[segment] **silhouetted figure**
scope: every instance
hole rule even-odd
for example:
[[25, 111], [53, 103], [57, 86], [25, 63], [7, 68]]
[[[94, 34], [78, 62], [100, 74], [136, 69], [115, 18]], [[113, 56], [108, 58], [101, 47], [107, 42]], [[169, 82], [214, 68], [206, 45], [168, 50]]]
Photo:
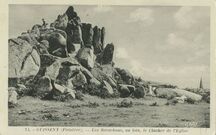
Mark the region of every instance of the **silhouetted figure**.
[[47, 24], [44, 18], [42, 18], [42, 29], [46, 29], [46, 26], [47, 28], [48, 22]]

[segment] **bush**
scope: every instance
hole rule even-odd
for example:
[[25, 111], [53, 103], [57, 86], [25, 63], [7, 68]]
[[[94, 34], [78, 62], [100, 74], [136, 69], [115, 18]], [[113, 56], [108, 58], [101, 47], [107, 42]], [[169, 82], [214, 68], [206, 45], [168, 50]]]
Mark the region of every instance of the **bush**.
[[171, 104], [174, 105], [178, 103], [179, 102], [175, 99], [173, 99], [172, 101], [171, 99]]
[[208, 103], [210, 103], [210, 92], [206, 92], [206, 93], [202, 95], [202, 100]]
[[90, 108], [95, 108], [99, 106], [99, 104], [95, 102], [88, 102], [88, 105], [86, 105]]
[[191, 104], [195, 104], [195, 101], [193, 99], [189, 98], [187, 98], [186, 102], [187, 100], [187, 103]]
[[155, 103], [150, 104], [150, 106], [160, 106], [156, 103], [158, 102], [153, 102]]

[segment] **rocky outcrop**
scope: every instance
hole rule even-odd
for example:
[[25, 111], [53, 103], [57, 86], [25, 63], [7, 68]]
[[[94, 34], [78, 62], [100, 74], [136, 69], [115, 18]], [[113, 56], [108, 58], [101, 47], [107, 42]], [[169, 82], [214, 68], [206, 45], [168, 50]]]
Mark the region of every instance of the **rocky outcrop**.
[[21, 34], [18, 38], [19, 38], [28, 42], [29, 44], [34, 45], [38, 45], [39, 43], [36, 38], [37, 38], [38, 35], [37, 35], [33, 33], [27, 32], [25, 32]]
[[46, 32], [42, 34], [41, 39], [42, 40], [47, 40], [49, 42], [49, 46], [47, 50], [48, 50], [49, 53], [55, 56], [62, 57], [66, 57], [68, 56], [67, 45], [67, 36], [65, 32], [60, 30], [51, 31], [50, 30], [46, 31]]
[[73, 6], [69, 6], [69, 8], [65, 11], [67, 12], [65, 12], [68, 17], [69, 21], [70, 20], [74, 18], [77, 17], [77, 14], [74, 10]]
[[85, 47], [89, 47], [93, 46], [93, 36], [94, 32], [91, 24], [87, 23], [82, 23], [82, 36]]
[[26, 41], [18, 38], [19, 39], [9, 39], [8, 44], [9, 42], [9, 78], [20, 78], [25, 77], [34, 76], [38, 73], [40, 66], [40, 57], [36, 49]]
[[[135, 78], [128, 70], [115, 67], [115, 63], [113, 61], [113, 57], [115, 48], [113, 43], [108, 43], [105, 47], [106, 41], [106, 34], [105, 27], [94, 26], [89, 23], [81, 22], [80, 18], [71, 5], [62, 15], [58, 15], [57, 19], [47, 27], [47, 22], [43, 19], [43, 24], [35, 24], [32, 29], [22, 33], [17, 39], [9, 39], [9, 86], [15, 87], [20, 97], [21, 93], [29, 93], [30, 95], [39, 97], [43, 99], [51, 99], [64, 101], [67, 99], [75, 99], [77, 93], [77, 98], [81, 99], [82, 93], [86, 93], [104, 98], [111, 97], [120, 97], [124, 98], [126, 97], [143, 98], [146, 94], [149, 84], [145, 82], [140, 78]], [[19, 86], [23, 86], [25, 92], [18, 92]], [[16, 100], [11, 100], [11, 102], [16, 102]], [[160, 97], [160, 92], [157, 93]]]
[[[64, 86], [60, 85], [56, 83], [54, 83], [54, 89], [52, 91], [52, 98], [58, 100], [62, 100], [62, 101], [70, 99], [74, 99], [77, 97], [75, 96], [76, 92], [75, 91], [71, 89]], [[63, 98], [65, 99], [62, 99]]]
[[104, 81], [103, 82], [104, 86], [103, 87], [105, 90], [106, 91], [111, 95], [114, 94], [113, 88], [112, 87], [108, 82]]
[[67, 14], [62, 14], [64, 15], [59, 15], [57, 18], [57, 19], [53, 24], [54, 27], [58, 29], [65, 30], [67, 27], [68, 22], [68, 18]]
[[142, 86], [138, 86], [133, 93], [134, 97], [139, 98], [143, 98], [145, 95], [145, 88]]
[[49, 54], [48, 50], [49, 46], [49, 42], [47, 40], [43, 40], [40, 42], [41, 43], [37, 45], [38, 50], [40, 54]]
[[35, 38], [38, 40], [40, 37], [40, 30], [41, 26], [37, 25], [34, 25], [31, 30], [31, 33], [34, 34]]
[[131, 85], [132, 83], [133, 85], [134, 79], [134, 78], [132, 74], [127, 70], [118, 68], [116, 68], [117, 73], [121, 76], [120, 77], [119, 79], [123, 81], [123, 83]]
[[95, 68], [92, 69], [91, 72], [94, 77], [102, 83], [104, 80], [108, 82], [111, 86], [115, 88], [116, 87], [117, 87], [116, 81], [111, 77], [106, 74], [100, 69], [95, 67]]
[[80, 88], [84, 88], [85, 85], [87, 85], [87, 80], [84, 74], [80, 71], [79, 71], [73, 75], [69, 81], [71, 81], [73, 85], [74, 87], [75, 85], [75, 88], [79, 89]]
[[103, 73], [113, 78], [114, 78], [115, 70], [115, 68], [110, 64], [105, 64], [107, 65], [102, 65], [100, 66]]
[[106, 64], [112, 64], [114, 50], [114, 46], [112, 42], [111, 44], [107, 44], [107, 45], [103, 51], [100, 56], [99, 56], [97, 61], [101, 64], [103, 65]]
[[44, 76], [40, 78], [37, 80], [37, 81], [34, 85], [34, 92], [33, 96], [34, 95], [38, 97], [43, 98], [46, 96], [52, 91], [53, 87], [53, 82], [48, 76]]
[[84, 47], [85, 48], [81, 48], [77, 54], [76, 56], [79, 62], [85, 67], [89, 69], [91, 69], [95, 66], [94, 65], [95, 58], [93, 49]]
[[129, 97], [131, 94], [131, 92], [128, 87], [124, 85], [120, 85], [119, 89], [120, 95], [120, 97], [125, 98], [125, 97]]
[[70, 42], [78, 44], [81, 44], [83, 42], [82, 39], [82, 33], [81, 26], [80, 25], [76, 25], [75, 22], [72, 21], [68, 23], [68, 26], [66, 30], [67, 33], [70, 38], [71, 41]]
[[105, 42], [105, 35], [106, 37], [105, 27], [102, 27], [101, 32], [101, 38], [102, 50], [104, 48]]
[[94, 53], [96, 54], [101, 53], [103, 48], [102, 49], [101, 36], [101, 30], [102, 29], [98, 28], [98, 26], [96, 26], [93, 28], [94, 34], [93, 35], [93, 39]]

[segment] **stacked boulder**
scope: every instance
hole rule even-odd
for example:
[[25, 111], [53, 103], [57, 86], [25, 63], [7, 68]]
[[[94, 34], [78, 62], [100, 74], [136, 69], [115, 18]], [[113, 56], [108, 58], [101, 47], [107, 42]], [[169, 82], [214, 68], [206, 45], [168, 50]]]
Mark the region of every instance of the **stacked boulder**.
[[76, 98], [76, 93], [86, 93], [106, 98], [107, 97], [124, 97], [133, 96], [139, 98], [145, 97], [145, 86], [138, 82], [129, 71], [114, 67], [113, 57], [114, 51], [114, 44], [110, 43], [105, 46], [105, 27], [100, 28], [88, 23], [82, 23], [80, 18], [71, 5], [63, 15], [58, 15], [57, 19], [48, 27], [44, 19], [42, 25], [37, 24], [32, 27], [32, 29], [22, 33], [22, 35], [15, 39], [9, 39], [8, 43], [9, 45], [9, 81], [10, 93], [10, 97], [14, 99], [11, 103], [16, 103], [16, 93], [20, 94], [18, 87], [22, 85], [27, 88], [22, 91], [29, 91], [21, 93], [28, 93], [28, 95], [36, 96], [45, 99], [55, 99], [59, 100], [72, 99]]

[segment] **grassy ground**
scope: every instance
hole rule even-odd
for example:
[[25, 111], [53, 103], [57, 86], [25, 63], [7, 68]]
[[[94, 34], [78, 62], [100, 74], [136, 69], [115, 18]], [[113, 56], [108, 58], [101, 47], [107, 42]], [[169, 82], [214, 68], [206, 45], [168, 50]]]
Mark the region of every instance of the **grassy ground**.
[[[120, 108], [116, 105], [123, 100], [122, 98], [116, 99], [108, 99], [104, 100], [97, 97], [86, 95], [83, 101], [75, 100], [66, 102], [48, 101], [44, 101], [36, 98], [30, 97], [23, 97], [18, 101], [18, 105], [14, 108], [9, 108], [9, 125], [12, 126], [71, 126], [100, 127], [114, 126], [115, 127], [209, 127], [209, 104], [203, 102], [195, 104], [187, 104], [165, 105], [167, 103], [166, 99], [155, 98], [151, 97], [147, 97], [144, 99], [133, 99], [129, 98], [127, 99], [133, 101], [133, 106], [128, 108]], [[152, 106], [150, 105], [155, 102], [157, 102], [158, 106]]]

